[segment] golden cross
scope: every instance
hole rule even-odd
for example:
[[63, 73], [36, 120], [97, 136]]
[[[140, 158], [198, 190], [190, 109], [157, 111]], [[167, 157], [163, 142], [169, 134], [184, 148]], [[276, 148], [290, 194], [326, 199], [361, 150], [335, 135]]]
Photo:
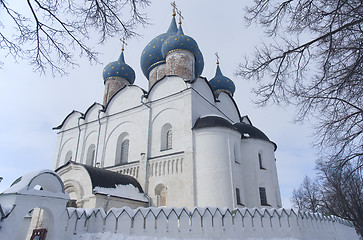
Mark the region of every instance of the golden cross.
[[174, 0], [171, 4], [172, 8], [173, 6], [173, 11], [172, 16], [175, 16], [176, 15], [176, 11], [177, 7], [175, 2]]
[[220, 58], [217, 51], [215, 54], [217, 58], [217, 65], [219, 65], [219, 60]]
[[127, 45], [126, 40], [125, 42], [125, 38], [120, 38], [120, 41], [122, 41], [122, 49], [120, 50], [124, 51], [124, 46]]
[[181, 13], [181, 11], [177, 10], [177, 14], [179, 15], [179, 25], [181, 25], [182, 21], [180, 20], [184, 19], [184, 18]]

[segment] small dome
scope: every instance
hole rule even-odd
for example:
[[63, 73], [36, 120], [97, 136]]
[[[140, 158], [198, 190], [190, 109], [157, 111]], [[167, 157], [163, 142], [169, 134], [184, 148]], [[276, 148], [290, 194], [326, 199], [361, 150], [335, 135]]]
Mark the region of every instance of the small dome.
[[202, 72], [204, 66], [204, 62], [203, 57], [199, 49], [197, 42], [191, 37], [187, 35], [184, 35], [181, 25], [180, 25], [177, 33], [168, 37], [164, 42], [161, 49], [162, 55], [164, 59], [168, 53], [178, 50], [186, 50], [192, 53], [195, 57], [195, 72], [196, 76], [200, 76]]
[[210, 80], [209, 82], [214, 93], [215, 92], [219, 92], [221, 91], [228, 92], [232, 97], [235, 91], [235, 86], [232, 80], [229, 78], [223, 75], [220, 69], [219, 64], [220, 63], [217, 63], [217, 67], [215, 77]]
[[112, 77], [115, 78], [121, 78], [126, 80], [131, 84], [133, 84], [135, 80], [135, 73], [133, 69], [128, 65], [125, 63], [123, 49], [118, 60], [114, 62], [112, 62], [107, 65], [106, 66], [103, 71], [103, 77], [104, 81]]
[[143, 73], [147, 79], [149, 78], [149, 74], [152, 69], [157, 66], [165, 63], [165, 60], [161, 52], [161, 49], [164, 41], [171, 35], [175, 35], [177, 32], [177, 27], [174, 15], [171, 22], [171, 23], [167, 32], [159, 35], [149, 42], [142, 52], [141, 58], [140, 62]]

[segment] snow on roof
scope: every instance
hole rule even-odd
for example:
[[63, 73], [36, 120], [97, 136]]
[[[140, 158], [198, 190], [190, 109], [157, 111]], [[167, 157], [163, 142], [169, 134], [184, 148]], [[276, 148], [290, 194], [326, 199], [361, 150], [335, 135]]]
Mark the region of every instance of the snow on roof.
[[9, 188], [0, 194], [16, 194], [31, 195], [52, 197], [63, 198], [69, 198], [67, 194], [64, 191], [64, 186], [58, 174], [51, 170], [43, 170], [39, 171], [30, 172], [22, 176], [15, 180]]
[[144, 193], [141, 193], [138, 188], [131, 184], [125, 185], [120, 184], [115, 186], [115, 188], [110, 188], [100, 187], [98, 186], [93, 189], [94, 193], [104, 194], [107, 195], [124, 198], [140, 201], [144, 202], [148, 202], [148, 200]]

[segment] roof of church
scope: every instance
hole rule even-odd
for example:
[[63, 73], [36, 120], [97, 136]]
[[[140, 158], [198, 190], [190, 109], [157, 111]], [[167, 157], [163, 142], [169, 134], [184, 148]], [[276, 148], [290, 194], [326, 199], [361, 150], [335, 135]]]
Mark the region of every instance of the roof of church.
[[177, 30], [177, 27], [174, 15], [171, 22], [168, 31], [157, 36], [149, 42], [142, 52], [141, 58], [140, 61], [142, 70], [146, 78], [149, 79], [149, 74], [152, 69], [157, 66], [166, 62], [162, 55], [161, 50], [163, 44], [167, 37], [171, 35], [176, 34]]
[[115, 188], [116, 185], [127, 185], [131, 184], [132, 185], [139, 190], [140, 193], [143, 193], [143, 190], [141, 186], [138, 181], [134, 178], [130, 176], [115, 172], [82, 164], [71, 161], [69, 161], [64, 165], [55, 170], [56, 172], [61, 168], [62, 168], [67, 165], [71, 164], [83, 166], [85, 168], [89, 175], [92, 183], [92, 190], [96, 187], [109, 188]]
[[178, 50], [185, 50], [191, 52], [195, 57], [195, 75], [199, 77], [202, 72], [204, 67], [204, 60], [201, 52], [196, 41], [192, 37], [185, 35], [182, 29], [181, 24], [178, 29], [175, 19], [174, 14], [172, 20], [167, 32], [161, 34], [157, 36], [149, 42], [142, 52], [140, 61], [142, 70], [146, 78], [149, 79], [149, 74], [152, 69], [161, 64], [165, 64], [165, 58], [168, 53]]
[[193, 128], [193, 129], [197, 129], [211, 127], [224, 127], [228, 128], [233, 129], [233, 124], [231, 123], [227, 120], [221, 117], [217, 116], [204, 116], [206, 117], [202, 117], [198, 118]]
[[241, 134], [241, 138], [244, 139], [248, 139], [248, 138], [264, 140], [270, 142], [274, 145], [276, 151], [277, 145], [268, 138], [262, 131], [255, 127], [250, 124], [245, 123], [241, 122], [233, 124], [229, 121], [220, 116], [210, 115], [212, 116], [207, 116], [198, 118], [192, 130], [197, 129], [211, 127], [222, 127], [229, 128], [235, 130], [236, 130]]

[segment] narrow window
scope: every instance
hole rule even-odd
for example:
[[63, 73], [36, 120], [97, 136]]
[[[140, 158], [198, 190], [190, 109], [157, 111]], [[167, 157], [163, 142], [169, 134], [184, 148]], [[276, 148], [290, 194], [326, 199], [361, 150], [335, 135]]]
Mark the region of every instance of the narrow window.
[[95, 162], [94, 164], [95, 156], [95, 146], [96, 145], [92, 144], [88, 147], [86, 158], [86, 164], [90, 166], [94, 166]]
[[172, 147], [172, 130], [170, 129], [171, 130], [167, 131], [166, 137], [167, 143], [166, 149], [171, 149]]
[[239, 205], [243, 205], [241, 201], [240, 190], [239, 188], [236, 188], [236, 192], [237, 204]]
[[265, 188], [264, 187], [260, 187], [259, 190], [260, 195], [260, 199], [261, 205], [268, 205], [267, 201], [266, 192]]
[[265, 169], [263, 165], [262, 156], [261, 152], [260, 154], [259, 152], [258, 155], [259, 165], [260, 169]]
[[120, 163], [123, 164], [121, 163], [126, 163], [128, 162], [128, 158], [129, 144], [129, 140], [127, 139], [123, 141], [121, 145], [121, 152], [120, 156], [121, 154]]
[[72, 161], [72, 151], [68, 151], [65, 158], [65, 163], [69, 162], [67, 161]]
[[169, 123], [164, 124], [164, 125], [161, 130], [161, 147], [161, 151], [172, 149], [172, 136], [173, 138], [172, 125]]
[[237, 152], [237, 148], [235, 144], [234, 149], [234, 158], [236, 163], [240, 163], [239, 157]]

